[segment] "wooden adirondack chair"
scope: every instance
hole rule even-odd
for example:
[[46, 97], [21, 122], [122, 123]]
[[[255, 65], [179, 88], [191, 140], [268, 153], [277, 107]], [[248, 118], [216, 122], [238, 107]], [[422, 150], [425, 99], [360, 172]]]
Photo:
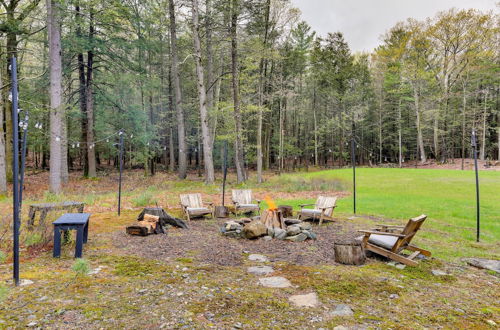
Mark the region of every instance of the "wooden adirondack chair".
[[[300, 205], [301, 209], [298, 218], [299, 220], [306, 219], [312, 219], [314, 220], [319, 219], [320, 226], [324, 220], [334, 220], [332, 216], [333, 211], [336, 206], [337, 197], [318, 196], [317, 200], [315, 204], [304, 204]], [[311, 209], [305, 209], [304, 206], [315, 206]]]
[[[420, 216], [410, 219], [406, 226], [379, 225], [379, 228], [372, 230], [360, 230], [360, 232], [364, 233], [363, 241], [363, 245], [365, 249], [386, 257], [409, 266], [415, 266], [419, 263], [414, 260], [419, 254], [429, 257], [431, 256], [431, 252], [409, 244], [426, 219], [427, 215], [420, 215]], [[408, 250], [413, 252], [409, 256], [401, 255], [402, 250]]]
[[210, 214], [212, 218], [214, 217], [213, 210], [213, 203], [203, 203], [201, 196], [202, 195], [198, 193], [193, 194], [180, 194], [180, 202], [182, 209], [186, 216], [188, 221], [190, 221], [192, 217], [198, 217]]
[[232, 201], [234, 205], [236, 214], [241, 213], [255, 211], [260, 215], [260, 200], [253, 200], [252, 195], [252, 190], [248, 189], [232, 189]]

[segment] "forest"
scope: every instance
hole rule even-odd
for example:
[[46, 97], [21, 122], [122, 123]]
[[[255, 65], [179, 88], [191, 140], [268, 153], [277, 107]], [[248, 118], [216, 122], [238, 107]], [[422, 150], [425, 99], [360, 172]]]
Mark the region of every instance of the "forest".
[[72, 171], [82, 171], [83, 176], [91, 178], [118, 164], [118, 139], [123, 137], [125, 168], [142, 168], [147, 176], [158, 170], [176, 172], [181, 180], [191, 171], [197, 171], [209, 184], [214, 182], [216, 173], [222, 166], [224, 150], [228, 151], [229, 166], [235, 169], [239, 183], [246, 181], [251, 173], [261, 183], [265, 170], [286, 171], [313, 166], [320, 167], [345, 166], [351, 162], [351, 142], [355, 142], [357, 162], [362, 165], [404, 166], [404, 162], [425, 163], [431, 160], [442, 163], [471, 157], [471, 131], [476, 131], [480, 160], [500, 159], [499, 62], [499, 15], [489, 11], [450, 9], [421, 21], [412, 19], [397, 24], [388, 31], [381, 31], [380, 45], [370, 53], [352, 52], [341, 30], [321, 37], [301, 18], [301, 12], [287, 0], [108, 0], [0, 0], [0, 122], [0, 193], [7, 193], [7, 184], [12, 178], [12, 125], [11, 58], [16, 56], [19, 85], [19, 115], [21, 134], [28, 129], [27, 152], [28, 166], [36, 170], [50, 169], [50, 190], [58, 194]]

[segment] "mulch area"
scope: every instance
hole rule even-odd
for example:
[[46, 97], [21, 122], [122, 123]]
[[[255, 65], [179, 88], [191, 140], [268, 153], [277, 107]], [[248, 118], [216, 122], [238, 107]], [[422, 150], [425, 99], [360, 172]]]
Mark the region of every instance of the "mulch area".
[[318, 240], [308, 240], [301, 242], [282, 241], [277, 239], [266, 241], [261, 238], [254, 240], [230, 238], [220, 234], [219, 228], [226, 220], [222, 219], [214, 220], [192, 220], [189, 229], [170, 228], [167, 234], [152, 235], [144, 237], [128, 235], [124, 232], [114, 232], [112, 239], [114, 246], [127, 255], [134, 255], [146, 258], [167, 261], [174, 261], [178, 258], [192, 258], [198, 262], [205, 264], [214, 264], [224, 266], [239, 266], [245, 261], [244, 254], [252, 253], [263, 254], [269, 257], [270, 261], [282, 261], [299, 265], [307, 265], [330, 264], [334, 263], [334, 257], [333, 246], [334, 242], [342, 242], [349, 241], [360, 235], [354, 225], [346, 220], [339, 220], [335, 222], [325, 223], [321, 226], [313, 225], [313, 230], [318, 236]]

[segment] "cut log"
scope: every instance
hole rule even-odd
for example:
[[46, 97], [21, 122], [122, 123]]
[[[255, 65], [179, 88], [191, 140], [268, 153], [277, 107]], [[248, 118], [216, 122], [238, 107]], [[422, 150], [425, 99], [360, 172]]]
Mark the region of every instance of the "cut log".
[[277, 228], [286, 229], [286, 226], [284, 222], [283, 215], [282, 217], [281, 212], [278, 208], [278, 210], [268, 210], [264, 211], [260, 219], [260, 222], [266, 226], [268, 228]]
[[148, 234], [148, 229], [145, 227], [138, 225], [132, 225], [127, 227], [126, 228], [126, 233], [130, 235], [147, 236]]
[[357, 241], [346, 243], [334, 243], [334, 249], [335, 261], [342, 264], [353, 265], [359, 265], [364, 264], [366, 258], [364, 250], [361, 243]]
[[158, 216], [160, 220], [160, 224], [163, 226], [167, 224], [177, 227], [186, 229], [188, 228], [186, 224], [183, 220], [173, 217], [164, 211], [164, 209], [159, 207], [154, 208], [152, 207], [148, 207], [143, 209], [143, 210], [139, 215], [137, 220], [142, 221], [144, 218], [145, 214], [154, 215], [154, 216]]
[[215, 208], [214, 213], [216, 218], [227, 218], [229, 213], [228, 210], [228, 208], [224, 206], [215, 206]]
[[293, 215], [293, 207], [288, 205], [279, 205], [278, 208], [281, 212], [283, 217], [286, 218], [292, 217]]

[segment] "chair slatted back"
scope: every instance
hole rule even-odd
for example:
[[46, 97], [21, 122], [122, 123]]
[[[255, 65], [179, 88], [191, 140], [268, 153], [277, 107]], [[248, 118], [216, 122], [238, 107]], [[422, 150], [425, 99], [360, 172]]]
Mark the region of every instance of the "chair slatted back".
[[332, 215], [334, 207], [336, 204], [337, 197], [318, 196], [315, 206], [316, 209], [327, 208], [325, 211], [325, 215], [330, 216]]
[[410, 219], [401, 233], [404, 237], [399, 238], [394, 245], [392, 249], [393, 252], [398, 252], [410, 244], [411, 241], [420, 228], [427, 217], [427, 216], [423, 214], [419, 216]]
[[233, 202], [235, 202], [239, 204], [251, 204], [252, 200], [252, 190], [248, 189], [233, 189], [232, 192], [232, 196]]
[[193, 193], [195, 194], [181, 194], [180, 196], [181, 204], [186, 207], [195, 208], [202, 208], [203, 206], [202, 200], [201, 198], [201, 194], [197, 193]]

